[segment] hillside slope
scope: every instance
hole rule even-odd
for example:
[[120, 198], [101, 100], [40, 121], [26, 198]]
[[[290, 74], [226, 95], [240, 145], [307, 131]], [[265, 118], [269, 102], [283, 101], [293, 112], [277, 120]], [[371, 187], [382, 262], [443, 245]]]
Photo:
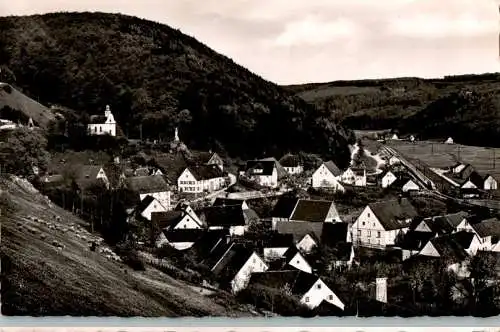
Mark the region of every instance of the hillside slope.
[[32, 118], [35, 124], [43, 128], [47, 128], [49, 122], [55, 119], [55, 117], [51, 110], [22, 93], [8, 84], [4, 83], [0, 83], [0, 118], [4, 118], [13, 120], [17, 120], [19, 118], [19, 114], [12, 114], [12, 110], [18, 110], [21, 114], [21, 122], [25, 124], [30, 117]]
[[92, 114], [103, 112], [104, 106], [109, 104], [122, 128], [131, 137], [138, 137], [141, 123], [143, 136], [155, 139], [172, 139], [175, 125], [179, 127], [181, 139], [191, 147], [203, 149], [223, 149], [234, 155], [252, 157], [274, 154], [278, 157], [285, 152], [302, 150], [307, 152], [320, 153], [344, 166], [348, 160], [347, 140], [354, 136], [333, 122], [328, 114], [318, 110], [277, 85], [264, 80], [226, 57], [215, 52], [195, 39], [165, 25], [124, 15], [96, 13], [57, 13], [43, 15], [0, 18], [0, 63], [4, 63], [16, 79], [15, 84], [32, 95], [37, 95], [43, 103], [55, 103]]
[[[491, 74], [450, 76], [440, 79], [405, 78], [355, 81], [341, 81], [326, 83], [317, 83], [289, 86], [284, 88], [320, 108], [333, 114], [334, 118], [345, 126], [354, 129], [366, 129], [375, 130], [391, 128], [404, 133], [418, 133], [426, 137], [450, 135], [459, 136], [463, 143], [477, 144], [477, 141], [472, 141], [473, 136], [481, 133], [476, 128], [493, 119], [497, 125], [500, 106], [491, 100], [500, 95], [500, 74], [496, 73]], [[464, 101], [463, 95], [467, 91], [475, 92], [477, 101]], [[456, 125], [464, 120], [469, 123], [464, 130], [458, 128], [455, 133]], [[493, 136], [489, 136], [483, 140], [488, 143]], [[443, 128], [449, 128], [444, 132], [439, 132]], [[489, 109], [489, 112], [475, 111]], [[498, 143], [500, 137], [495, 136]], [[428, 123], [422, 123], [423, 118]], [[460, 112], [455, 112], [460, 107]], [[447, 114], [445, 119], [442, 114]], [[419, 121], [417, 126], [414, 121]]]
[[[2, 281], [1, 295], [3, 315], [28, 315], [32, 316], [51, 315], [92, 316], [230, 316], [236, 313], [242, 317], [249, 313], [229, 310], [207, 296], [202, 295], [198, 289], [151, 268], [141, 272], [131, 270], [123, 264], [106, 258], [98, 252], [89, 251], [88, 240], [101, 240], [83, 229], [84, 222], [62, 209], [52, 205], [27, 182], [16, 178], [9, 180], [2, 178], [0, 182], [0, 200], [2, 235], [1, 247]], [[63, 250], [53, 245], [54, 241], [63, 245]], [[60, 221], [56, 220], [53, 216], [60, 216]]]

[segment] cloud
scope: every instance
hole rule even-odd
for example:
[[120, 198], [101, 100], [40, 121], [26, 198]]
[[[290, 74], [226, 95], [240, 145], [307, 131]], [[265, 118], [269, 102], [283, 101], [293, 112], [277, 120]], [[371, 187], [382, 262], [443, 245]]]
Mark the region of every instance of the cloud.
[[16, 0], [5, 4], [0, 0], [0, 15], [20, 15], [59, 11], [94, 11], [119, 12], [144, 18], [167, 24], [190, 35], [267, 79], [284, 84], [318, 81], [404, 76], [438, 76], [460, 73], [474, 73], [498, 70], [498, 7], [500, 0], [277, 0], [144, 0], [140, 2], [121, 0]]
[[352, 21], [345, 19], [339, 19], [332, 21], [322, 21], [313, 16], [307, 16], [304, 19], [286, 24], [284, 31], [275, 38], [276, 44], [280, 46], [303, 45], [306, 47], [310, 44], [322, 44], [330, 42], [338, 38], [354, 37], [359, 31], [357, 25]]

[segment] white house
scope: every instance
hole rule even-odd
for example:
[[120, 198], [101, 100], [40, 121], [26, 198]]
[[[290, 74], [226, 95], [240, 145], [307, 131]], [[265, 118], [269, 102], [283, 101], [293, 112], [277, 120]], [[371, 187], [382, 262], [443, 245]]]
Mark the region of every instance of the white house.
[[152, 213], [161, 212], [165, 212], [169, 210], [169, 208], [163, 206], [158, 200], [151, 196], [146, 196], [140, 203], [137, 207], [136, 210], [141, 216], [147, 220], [151, 221], [151, 215]]
[[204, 233], [202, 229], [177, 229], [173, 230], [162, 230], [156, 241], [156, 246], [161, 247], [167, 245], [172, 247], [177, 250], [186, 250], [191, 248], [197, 241], [201, 239]]
[[355, 186], [366, 186], [367, 182], [366, 169], [362, 168], [358, 168], [350, 167], [341, 175], [341, 181], [344, 183]]
[[248, 229], [251, 224], [259, 221], [259, 218], [255, 211], [247, 207], [246, 209], [243, 205], [213, 205], [213, 206], [204, 208], [201, 214], [201, 218], [207, 225], [210, 230], [228, 229], [231, 236], [242, 236]]
[[278, 187], [278, 181], [280, 177], [279, 175], [278, 168], [275, 161], [269, 160], [251, 160], [247, 162], [245, 171], [243, 172], [250, 180], [254, 181], [261, 186], [267, 187], [274, 188]]
[[331, 188], [337, 191], [344, 192], [345, 190], [344, 186], [340, 183], [341, 175], [342, 174], [340, 170], [332, 161], [328, 161], [323, 163], [313, 174], [312, 177], [311, 184], [313, 188]]
[[494, 178], [490, 175], [486, 175], [484, 178], [484, 184], [483, 189], [486, 190], [497, 190], [498, 188], [498, 184], [495, 178]]
[[403, 197], [398, 199], [378, 202], [369, 204], [357, 219], [352, 226], [353, 243], [357, 245], [379, 247], [385, 247], [389, 245], [394, 245], [398, 236], [407, 232], [412, 221], [417, 216], [417, 212], [408, 200]]
[[416, 184], [414, 180], [410, 179], [403, 185], [402, 190], [404, 192], [415, 191], [419, 191], [420, 189], [420, 187]]
[[299, 199], [283, 196], [278, 201], [273, 210], [271, 215], [272, 219], [272, 228], [275, 229], [278, 222], [314, 222], [318, 223], [329, 222], [342, 222], [340, 215], [333, 201], [321, 200]]
[[178, 178], [177, 182], [178, 188], [180, 192], [194, 193], [213, 192], [224, 188], [226, 181], [223, 173], [218, 165], [199, 165], [197, 166], [190, 166], [184, 169]]
[[452, 137], [448, 137], [448, 139], [443, 143], [448, 144], [454, 144], [454, 141]]
[[481, 244], [481, 250], [485, 250], [490, 251], [496, 246], [500, 239], [500, 220], [497, 218], [490, 218], [477, 223], [471, 225], [475, 234], [477, 235]]
[[469, 216], [467, 212], [462, 211], [454, 213], [438, 216], [428, 217], [423, 219], [415, 226], [413, 230], [418, 232], [422, 232], [433, 233], [438, 235], [449, 234], [465, 230], [466, 231], [473, 231], [473, 230], [467, 220], [468, 216]]
[[189, 206], [188, 208], [182, 207], [182, 209], [178, 208], [174, 210], [169, 211], [151, 212], [151, 218], [152, 224], [156, 226], [159, 229], [171, 231], [172, 230], [177, 230], [196, 229], [200, 230], [206, 227], [204, 223], [200, 219]]
[[313, 249], [318, 246], [319, 242], [312, 234], [305, 234], [297, 243], [296, 245], [297, 249], [301, 251], [301, 252], [308, 253], [312, 252]]
[[204, 152], [199, 154], [197, 158], [198, 164], [203, 165], [214, 165], [219, 167], [222, 172], [224, 169], [224, 162], [220, 156], [215, 152]]
[[397, 180], [397, 179], [396, 175], [392, 172], [391, 171], [387, 171], [385, 175], [381, 178], [381, 186], [382, 188], [386, 188], [388, 187]]
[[92, 116], [90, 120], [91, 121], [88, 125], [88, 131], [90, 135], [105, 135], [116, 136], [116, 122], [108, 104], [107, 104], [104, 116]]
[[169, 210], [171, 209], [171, 192], [168, 185], [162, 176], [156, 175], [152, 176], [146, 176], [128, 177], [123, 180], [124, 186], [139, 196], [140, 201], [146, 198], [144, 197], [151, 196], [157, 200], [166, 208]]
[[393, 155], [389, 159], [389, 165], [392, 166], [398, 164], [402, 163], [401, 162], [399, 158]]
[[292, 246], [284, 253], [283, 257], [285, 261], [286, 264], [297, 269], [298, 270], [308, 273], [312, 273], [312, 267], [300, 252], [297, 248]]
[[260, 285], [271, 288], [284, 290], [292, 296], [298, 298], [301, 303], [307, 306], [311, 309], [318, 307], [324, 300], [342, 310], [344, 310], [345, 305], [332, 290], [318, 276], [298, 270], [291, 270], [289, 271], [269, 271], [261, 273], [255, 273], [250, 277], [250, 285]]
[[253, 273], [262, 272], [267, 270], [268, 266], [258, 254], [253, 251], [246, 248], [242, 245], [233, 243], [229, 243], [227, 248], [221, 256], [214, 257], [212, 261], [216, 263], [211, 266], [211, 270], [215, 276], [217, 276], [222, 287], [227, 287], [235, 294], [247, 287], [249, 281]]
[[399, 140], [399, 139], [398, 135], [394, 133], [391, 137], [392, 140]]
[[302, 173], [304, 169], [299, 157], [295, 155], [289, 154], [287, 154], [280, 159], [279, 162], [289, 174], [293, 175], [300, 174]]

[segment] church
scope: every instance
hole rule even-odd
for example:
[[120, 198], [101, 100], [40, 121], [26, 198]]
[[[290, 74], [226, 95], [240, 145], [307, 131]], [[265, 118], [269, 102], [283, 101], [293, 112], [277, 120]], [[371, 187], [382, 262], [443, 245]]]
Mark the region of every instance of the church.
[[105, 111], [104, 116], [100, 115], [95, 115], [91, 116], [90, 121], [88, 125], [88, 131], [90, 135], [105, 135], [116, 136], [116, 122], [112, 113], [110, 109], [109, 105], [107, 105]]

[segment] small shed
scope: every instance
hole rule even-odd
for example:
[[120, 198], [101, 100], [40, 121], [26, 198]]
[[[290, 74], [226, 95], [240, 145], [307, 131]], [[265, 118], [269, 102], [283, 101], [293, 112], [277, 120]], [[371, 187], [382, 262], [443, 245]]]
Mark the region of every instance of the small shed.
[[445, 142], [445, 144], [454, 144], [454, 141], [452, 137], [448, 137], [448, 138]]

